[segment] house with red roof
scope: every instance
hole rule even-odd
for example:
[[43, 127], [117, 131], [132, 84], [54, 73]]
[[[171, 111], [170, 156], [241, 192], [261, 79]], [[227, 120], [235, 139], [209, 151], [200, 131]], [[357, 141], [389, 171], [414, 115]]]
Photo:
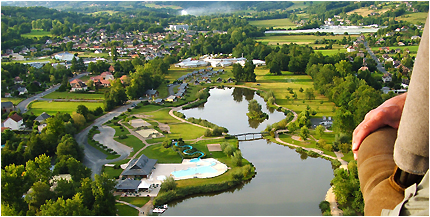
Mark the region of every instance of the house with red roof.
[[24, 127], [23, 122], [23, 118], [16, 113], [9, 117], [8, 117], [4, 123], [4, 127], [7, 127], [11, 129], [12, 130], [22, 130]]

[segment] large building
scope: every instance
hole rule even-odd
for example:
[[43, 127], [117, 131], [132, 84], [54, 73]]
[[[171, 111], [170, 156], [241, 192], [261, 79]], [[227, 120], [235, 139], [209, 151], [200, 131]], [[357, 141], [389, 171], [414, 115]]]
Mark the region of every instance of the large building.
[[186, 25], [169, 25], [169, 29], [172, 31], [178, 31], [183, 30], [187, 31], [189, 28], [188, 24], [184, 24]]
[[130, 179], [139, 178], [147, 178], [151, 175], [155, 165], [158, 161], [155, 159], [150, 159], [146, 156], [142, 154], [138, 159], [135, 159], [131, 160], [125, 170], [121, 173], [120, 178], [132, 178]]

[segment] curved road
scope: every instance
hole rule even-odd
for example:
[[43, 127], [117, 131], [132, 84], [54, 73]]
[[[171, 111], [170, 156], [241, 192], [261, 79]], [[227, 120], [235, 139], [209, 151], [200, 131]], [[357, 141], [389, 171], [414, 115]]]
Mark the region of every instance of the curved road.
[[83, 162], [84, 165], [92, 170], [92, 178], [96, 174], [100, 174], [103, 165], [109, 163], [115, 162], [127, 158], [130, 152], [126, 151], [119, 151], [119, 146], [112, 146], [114, 147], [118, 147], [118, 150], [114, 149], [116, 151], [121, 154], [119, 158], [108, 160], [105, 159], [106, 155], [98, 150], [87, 143], [88, 134], [90, 129], [94, 126], [98, 126], [102, 130], [106, 129], [101, 125], [104, 123], [118, 116], [124, 112], [128, 109], [131, 108], [135, 101], [128, 101], [132, 102], [123, 106], [119, 107], [108, 113], [96, 119], [93, 124], [92, 124], [74, 136], [76, 140], [80, 145], [84, 146], [84, 150], [85, 156]]
[[[24, 100], [19, 103], [16, 107], [19, 109], [20, 109], [21, 113], [26, 113], [29, 102], [30, 103], [35, 100], [38, 100], [42, 98], [42, 97], [55, 91], [62, 85], [58, 84], [57, 84], [43, 92], [31, 97]], [[75, 79], [77, 79], [89, 74], [87, 71], [86, 73], [82, 73], [74, 77], [69, 79], [69, 82]]]

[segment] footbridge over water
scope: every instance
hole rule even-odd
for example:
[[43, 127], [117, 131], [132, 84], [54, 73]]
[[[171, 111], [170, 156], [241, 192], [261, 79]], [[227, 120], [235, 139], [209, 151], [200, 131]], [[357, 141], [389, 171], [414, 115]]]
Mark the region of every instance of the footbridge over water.
[[[264, 135], [268, 134], [268, 132], [258, 132], [254, 133], [244, 133], [232, 135], [229, 136], [235, 137], [239, 139], [241, 141], [246, 141], [258, 139], [261, 139], [263, 136]], [[240, 139], [238, 138], [241, 137], [242, 137], [243, 135], [244, 139]]]

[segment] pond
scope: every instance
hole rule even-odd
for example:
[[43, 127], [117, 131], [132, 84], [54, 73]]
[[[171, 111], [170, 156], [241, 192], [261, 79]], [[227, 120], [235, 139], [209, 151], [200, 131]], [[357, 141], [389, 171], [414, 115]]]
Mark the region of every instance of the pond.
[[[201, 195], [190, 197], [186, 199], [169, 203], [169, 209], [162, 215], [177, 216], [237, 216], [262, 216], [298, 216], [321, 215], [318, 205], [325, 197], [327, 191], [330, 187], [330, 181], [333, 177], [332, 165], [329, 161], [319, 158], [312, 158], [304, 154], [299, 154], [293, 149], [261, 139], [252, 141], [243, 141], [239, 143], [243, 157], [252, 162], [256, 168], [257, 174], [253, 179], [243, 185], [229, 191], [207, 195]], [[252, 90], [240, 88], [230, 89], [211, 89], [208, 101], [203, 107], [180, 111], [188, 117], [201, 118], [229, 129], [229, 134], [235, 134], [249, 132], [260, 132], [268, 125], [286, 118], [283, 113], [275, 111], [270, 112], [266, 107], [263, 99]], [[249, 122], [246, 115], [248, 103], [250, 99], [256, 99], [263, 107], [263, 111], [269, 114], [269, 119], [257, 124]]]

